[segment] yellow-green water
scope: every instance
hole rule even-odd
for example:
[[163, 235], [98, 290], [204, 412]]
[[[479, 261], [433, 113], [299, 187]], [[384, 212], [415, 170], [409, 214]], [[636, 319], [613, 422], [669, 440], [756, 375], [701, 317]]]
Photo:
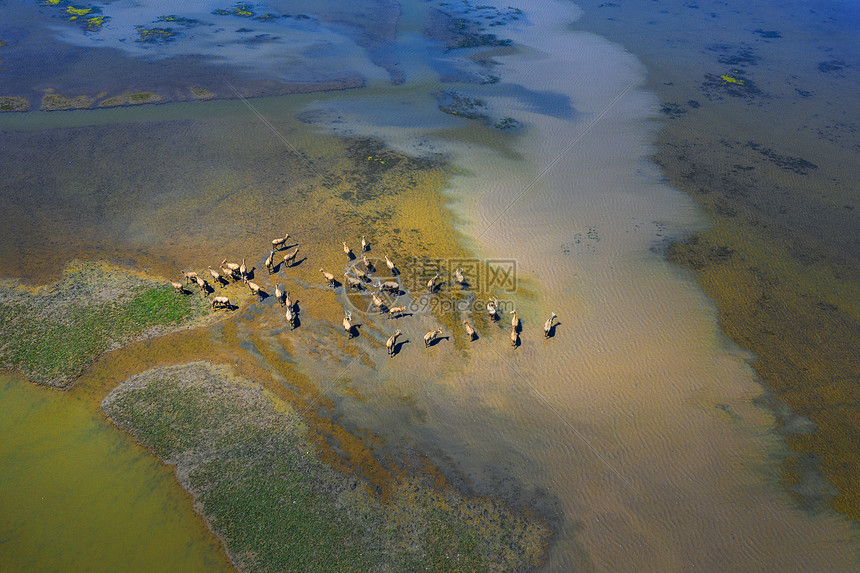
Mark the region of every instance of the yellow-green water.
[[217, 539], [210, 533], [202, 519], [189, 510], [191, 499], [179, 486], [170, 470], [92, 410], [86, 402], [76, 396], [32, 385], [17, 377], [0, 374], [0, 552], [0, 571], [160, 571], [168, 564], [172, 571], [232, 571]]

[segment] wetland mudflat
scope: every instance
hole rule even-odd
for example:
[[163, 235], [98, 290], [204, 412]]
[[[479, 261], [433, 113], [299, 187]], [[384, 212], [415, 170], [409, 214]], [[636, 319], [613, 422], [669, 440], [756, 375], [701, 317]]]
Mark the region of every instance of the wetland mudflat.
[[[237, 307], [207, 327], [141, 341], [102, 356], [80, 377], [71, 393], [95, 408], [111, 390], [144, 371], [203, 360], [223, 365], [301, 411], [325, 460], [371, 491], [403, 470], [421, 480], [436, 476], [462, 495], [495, 500], [552, 528], [546, 570], [744, 570], [753, 562], [777, 569], [850, 570], [856, 566], [855, 526], [820, 503], [812, 513], [785, 489], [783, 460], [792, 458], [769, 410], [759, 405], [762, 392], [748, 353], [722, 336], [717, 311], [690, 275], [664, 261], [667, 245], [710, 227], [695, 201], [669, 185], [651, 158], [661, 122], [737, 116], [726, 101], [765, 107], [774, 91], [764, 74], [750, 72], [760, 56], [749, 47], [709, 43], [681, 58], [680, 68], [700, 70], [695, 98], [669, 86], [653, 91], [661, 60], [637, 57], [603, 37], [571, 30], [582, 23], [606, 30], [637, 10], [587, 5], [585, 17], [571, 4], [549, 2], [522, 7], [405, 3], [374, 5], [387, 15], [372, 34], [360, 20], [321, 57], [354, 75], [353, 89], [223, 101], [220, 96], [283, 94], [287, 87], [266, 83], [269, 56], [241, 72], [233, 65], [254, 42], [231, 41], [223, 62], [200, 61], [189, 67], [190, 87], [165, 74], [166, 90], [153, 85], [120, 86], [95, 99], [97, 80], [83, 90], [55, 82], [59, 95], [129, 105], [133, 93], [164, 96], [158, 105], [0, 116], [0, 138], [11, 159], [0, 167], [14, 224], [3, 229], [2, 273], [42, 284], [58, 278], [67, 258], [108, 259], [167, 278], [245, 257], [264, 293], [280, 285], [298, 302], [299, 327], [292, 329], [274, 296], [255, 296], [240, 283], [225, 287]], [[356, 248], [362, 235], [368, 236], [378, 277], [401, 285], [388, 306], [404, 304], [409, 311], [389, 320], [362, 290], [349, 291], [338, 277], [351, 271], [341, 241]], [[735, 133], [738, 174], [757, 156], [756, 168], [800, 177], [832, 170], [825, 159], [784, 149], [763, 134], [747, 146]], [[230, 38], [240, 38], [276, 6], [214, 7], [208, 15], [174, 15], [151, 29], [185, 18], [241, 22]], [[170, 54], [163, 65], [183, 69], [182, 37], [125, 50], [115, 61], [156, 68], [147, 54]], [[264, 264], [271, 240], [289, 231], [304, 258], [268, 273]], [[345, 15], [331, 5], [306, 21], [292, 13], [286, 31], [315, 26], [334, 35]], [[685, 133], [664, 130], [660, 163], [672, 170], [672, 149], [713, 159], [712, 145], [673, 147]], [[738, 250], [703, 238], [709, 261], [736, 260]], [[773, 42], [765, 16], [757, 14], [751, 37]], [[522, 319], [518, 347], [509, 345], [511, 309]], [[491, 294], [499, 297], [502, 320], [489, 320], [484, 306]], [[553, 310], [559, 316], [554, 336], [545, 340], [541, 326]], [[345, 311], [352, 312], [356, 335], [349, 340], [340, 325]], [[666, 20], [652, 37], [670, 42], [677, 32]], [[211, 65], [219, 65], [234, 91], [212, 81]], [[396, 328], [404, 332], [392, 358], [384, 345]], [[442, 325], [442, 339], [425, 348], [421, 338]], [[453, 268], [466, 268], [468, 288], [453, 282]], [[833, 57], [826, 74], [853, 73]], [[73, 51], [98, 37], [76, 32]], [[396, 261], [400, 275], [386, 276], [385, 256]], [[475, 325], [477, 340], [467, 340], [462, 319]], [[320, 267], [335, 274], [336, 287], [326, 287]], [[110, 35], [133, 29], [106, 9], [118, 25]], [[203, 45], [217, 30], [199, 23]], [[310, 61], [306, 50], [296, 61], [298, 72]], [[268, 18], [260, 24], [270, 34], [279, 24]], [[816, 217], [821, 230], [838, 228]], [[360, 56], [341, 60], [356, 45]], [[438, 272], [438, 289], [425, 285]], [[702, 72], [698, 59], [715, 60]]]

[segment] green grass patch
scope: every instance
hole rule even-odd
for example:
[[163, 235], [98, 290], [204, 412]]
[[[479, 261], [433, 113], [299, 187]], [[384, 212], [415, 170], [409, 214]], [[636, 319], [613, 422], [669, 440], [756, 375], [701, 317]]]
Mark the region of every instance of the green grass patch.
[[208, 313], [205, 301], [193, 295], [177, 295], [170, 286], [93, 265], [78, 268], [66, 273], [58, 283], [38, 289], [28, 289], [14, 282], [0, 283], [0, 366], [19, 371], [35, 382], [57, 386], [66, 386], [84, 371], [87, 365], [108, 349], [142, 337], [151, 329], [168, 329]]

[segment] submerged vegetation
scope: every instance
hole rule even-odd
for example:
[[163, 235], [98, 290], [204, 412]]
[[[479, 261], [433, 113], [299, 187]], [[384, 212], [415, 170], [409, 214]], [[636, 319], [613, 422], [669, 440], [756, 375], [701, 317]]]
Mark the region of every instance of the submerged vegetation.
[[484, 100], [463, 95], [453, 90], [449, 90], [435, 94], [439, 109], [443, 112], [448, 114], [475, 120], [480, 120], [489, 126], [501, 130], [516, 130], [520, 125], [518, 121], [510, 117], [494, 117]]
[[252, 382], [235, 377], [229, 368], [200, 362], [180, 366], [150, 370], [123, 383], [104, 400], [103, 409], [114, 421], [176, 469], [181, 483], [192, 492], [201, 512], [223, 541], [239, 570], [272, 571], [302, 570], [325, 571], [402, 571], [422, 569], [437, 571], [519, 571], [540, 565], [550, 532], [540, 520], [517, 514], [500, 501], [465, 495], [427, 475], [403, 476], [381, 491], [359, 476], [345, 474], [326, 463], [298, 410]]
[[155, 43], [172, 41], [176, 38], [177, 34], [172, 28], [154, 27], [149, 28], [142, 25], [139, 25], [135, 27], [138, 34], [137, 42]]
[[0, 112], [11, 111], [25, 111], [29, 109], [29, 102], [26, 98], [18, 96], [0, 96]]
[[0, 367], [17, 370], [37, 383], [62, 387], [69, 386], [101, 353], [136, 339], [165, 332], [208, 314], [205, 301], [196, 296], [180, 296], [169, 286], [101, 264], [71, 265], [57, 283], [33, 289], [8, 279], [0, 284]]
[[59, 94], [52, 89], [47, 89], [42, 99], [41, 110], [46, 111], [53, 111], [88, 108], [92, 106], [96, 98], [85, 95], [80, 95], [71, 97], [67, 97]]

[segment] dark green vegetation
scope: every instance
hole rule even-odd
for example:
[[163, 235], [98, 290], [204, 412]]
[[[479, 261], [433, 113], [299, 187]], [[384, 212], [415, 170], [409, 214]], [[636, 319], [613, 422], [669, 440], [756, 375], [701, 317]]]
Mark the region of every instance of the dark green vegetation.
[[87, 265], [68, 269], [57, 283], [36, 289], [30, 289], [12, 281], [0, 282], [0, 366], [18, 371], [37, 383], [63, 387], [73, 382], [91, 362], [106, 351], [131, 341], [160, 333], [208, 314], [206, 303], [199, 295], [178, 295], [169, 284], [158, 283], [103, 266]]
[[154, 369], [129, 379], [104, 399], [103, 410], [118, 424], [170, 464], [176, 464], [179, 480], [191, 491], [208, 523], [223, 540], [235, 564], [242, 570], [269, 571], [458, 571], [525, 570], [539, 565], [549, 532], [542, 523], [513, 513], [507, 506], [489, 499], [466, 497], [449, 487], [441, 487], [431, 478], [403, 476], [383, 492], [356, 475], [345, 475], [322, 461], [320, 452], [297, 408], [280, 400], [255, 383], [236, 378], [229, 368], [199, 362], [176, 367]]

